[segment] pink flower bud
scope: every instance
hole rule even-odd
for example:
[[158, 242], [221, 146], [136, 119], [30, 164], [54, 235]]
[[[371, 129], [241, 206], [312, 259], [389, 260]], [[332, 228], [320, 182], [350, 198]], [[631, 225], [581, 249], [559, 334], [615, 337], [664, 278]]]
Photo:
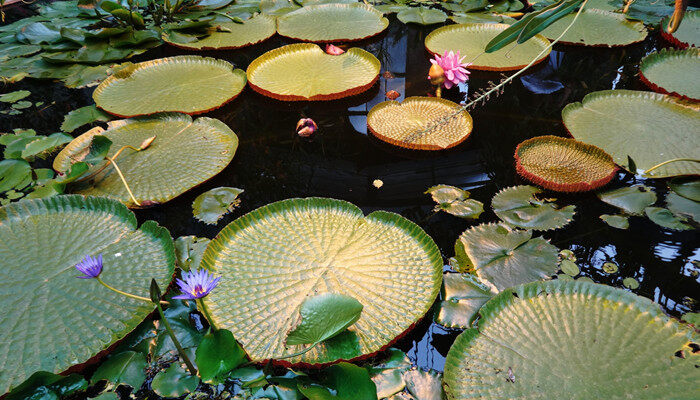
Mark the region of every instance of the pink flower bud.
[[326, 53], [330, 55], [340, 55], [344, 53], [345, 52], [343, 49], [332, 44], [327, 44], [325, 50]]
[[400, 93], [394, 90], [391, 90], [387, 92], [386, 91], [385, 95], [388, 99], [393, 100], [398, 99], [396, 98], [400, 97]]
[[296, 127], [296, 131], [299, 136], [304, 137], [308, 137], [312, 135], [317, 131], [318, 127], [316, 123], [312, 119], [308, 118], [303, 118], [298, 121]]

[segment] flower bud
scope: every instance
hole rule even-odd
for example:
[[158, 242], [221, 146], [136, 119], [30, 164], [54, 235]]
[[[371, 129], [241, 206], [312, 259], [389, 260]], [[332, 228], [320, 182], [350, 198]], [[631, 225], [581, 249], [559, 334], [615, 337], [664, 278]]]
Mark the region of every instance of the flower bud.
[[391, 90], [385, 93], [386, 98], [391, 99], [389, 100], [394, 100], [400, 97], [400, 93], [394, 90]]
[[156, 137], [155, 135], [153, 136], [148, 138], [143, 141], [139, 147], [140, 150], [143, 150], [149, 147], [155, 139]]
[[330, 55], [340, 55], [344, 53], [345, 52], [343, 49], [332, 44], [327, 44], [325, 48], [325, 52]]
[[429, 70], [428, 78], [430, 79], [431, 83], [435, 85], [439, 85], [443, 83], [445, 79], [444, 74], [444, 70], [440, 65], [434, 64], [433, 64]]
[[313, 120], [309, 118], [303, 118], [298, 121], [296, 127], [296, 131], [299, 136], [304, 137], [308, 137], [314, 134], [318, 128], [317, 124]]

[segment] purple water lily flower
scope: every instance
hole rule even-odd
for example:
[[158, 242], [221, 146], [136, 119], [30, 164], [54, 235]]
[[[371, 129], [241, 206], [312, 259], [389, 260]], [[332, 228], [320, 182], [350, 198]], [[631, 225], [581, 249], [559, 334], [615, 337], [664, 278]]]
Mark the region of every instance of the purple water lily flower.
[[221, 277], [216, 278], [206, 270], [202, 269], [202, 270], [186, 272], [182, 272], [182, 279], [177, 279], [176, 281], [182, 293], [181, 295], [173, 296], [173, 299], [184, 299], [195, 300], [206, 296], [216, 287]]
[[84, 275], [82, 276], [78, 276], [78, 278], [85, 279], [90, 279], [97, 278], [101, 274], [103, 266], [103, 258], [101, 253], [97, 257], [93, 257], [86, 255], [84, 259], [75, 266], [76, 269]]

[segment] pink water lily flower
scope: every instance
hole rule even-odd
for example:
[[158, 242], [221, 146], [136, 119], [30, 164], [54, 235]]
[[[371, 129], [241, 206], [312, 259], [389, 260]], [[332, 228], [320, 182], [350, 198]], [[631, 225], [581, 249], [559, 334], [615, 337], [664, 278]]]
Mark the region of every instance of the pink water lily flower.
[[472, 63], [462, 63], [464, 57], [460, 57], [460, 53], [458, 50], [456, 54], [452, 51], [445, 51], [443, 56], [436, 55], [429, 61], [434, 65], [440, 66], [444, 71], [444, 79], [443, 85], [446, 89], [450, 89], [453, 86], [468, 80], [468, 76], [470, 73], [467, 69]]

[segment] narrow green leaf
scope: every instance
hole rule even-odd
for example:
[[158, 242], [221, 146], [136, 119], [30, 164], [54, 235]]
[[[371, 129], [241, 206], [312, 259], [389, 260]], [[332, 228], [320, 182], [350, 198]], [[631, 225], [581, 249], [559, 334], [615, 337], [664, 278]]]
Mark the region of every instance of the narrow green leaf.
[[152, 279], [149, 292], [150, 294], [151, 301], [156, 304], [160, 302], [161, 295], [161, 291], [155, 279]]
[[287, 345], [314, 344], [332, 338], [349, 327], [359, 319], [363, 308], [362, 304], [350, 296], [332, 293], [326, 293], [306, 299], [302, 304], [300, 311], [303, 320], [295, 329], [288, 334], [286, 341]]
[[236, 368], [245, 362], [246, 358], [245, 352], [236, 341], [231, 332], [224, 329], [220, 329], [212, 332], [204, 336], [196, 351], [196, 363], [199, 369], [199, 374], [204, 382], [212, 384], [216, 384], [224, 382], [228, 374]]
[[534, 17], [550, 10], [561, 3], [557, 2], [549, 6], [537, 11], [535, 11], [524, 16], [518, 21], [492, 39], [486, 46], [484, 51], [487, 53], [492, 53], [515, 41], [524, 29]]
[[523, 43], [533, 37], [558, 20], [576, 9], [580, 5], [583, 0], [570, 0], [563, 3], [557, 7], [546, 11], [543, 13], [539, 14], [532, 19], [523, 30], [518, 38], [517, 43], [519, 44]]

